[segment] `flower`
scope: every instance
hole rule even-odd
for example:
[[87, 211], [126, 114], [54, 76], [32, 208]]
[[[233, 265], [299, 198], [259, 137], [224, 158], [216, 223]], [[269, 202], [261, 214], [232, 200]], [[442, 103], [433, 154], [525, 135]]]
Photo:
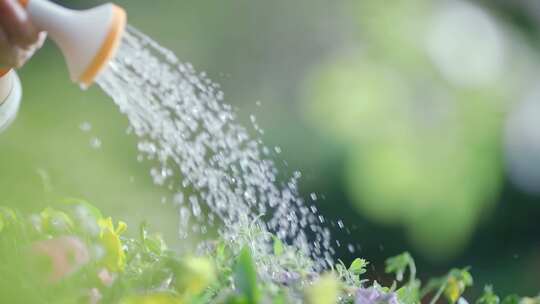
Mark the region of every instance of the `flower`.
[[469, 303], [465, 298], [461, 297], [460, 297], [457, 302], [457, 304], [469, 304]]
[[100, 291], [96, 288], [93, 288], [89, 290], [88, 295], [88, 302], [86, 303], [93, 304], [99, 304], [103, 297]]
[[97, 272], [99, 273], [97, 274], [98, 278], [103, 285], [106, 286], [110, 287], [113, 283], [115, 279], [115, 277], [105, 268], [103, 268]]
[[51, 265], [49, 280], [52, 282], [56, 282], [81, 268], [84, 265], [89, 262], [90, 258], [87, 247], [79, 238], [72, 236], [65, 236], [52, 239], [39, 241], [32, 243], [32, 252], [49, 258]]
[[519, 303], [522, 304], [539, 304], [540, 302], [540, 296], [538, 296], [534, 298], [530, 297], [525, 297], [521, 299]]
[[216, 278], [214, 266], [208, 259], [200, 257], [186, 257], [183, 263], [181, 271], [182, 272], [178, 279], [177, 284], [178, 290], [188, 297], [199, 294], [213, 282]]
[[116, 229], [113, 224], [111, 217], [97, 220], [100, 228], [100, 232], [99, 236], [101, 244], [105, 250], [105, 255], [103, 259], [105, 267], [112, 272], [122, 271], [124, 269], [126, 256], [119, 236], [127, 229], [127, 224], [121, 221], [118, 222]]
[[379, 289], [374, 287], [368, 288], [359, 288], [356, 293], [355, 300], [354, 304], [399, 304], [399, 302], [396, 294], [392, 292], [388, 293], [385, 293]]
[[337, 303], [340, 291], [340, 284], [336, 276], [332, 273], [325, 273], [306, 290], [306, 295], [307, 303], [312, 304], [332, 304]]
[[276, 282], [286, 285], [290, 285], [295, 283], [299, 281], [301, 278], [300, 274], [296, 272], [286, 271], [281, 271], [283, 272], [278, 272], [275, 277]]

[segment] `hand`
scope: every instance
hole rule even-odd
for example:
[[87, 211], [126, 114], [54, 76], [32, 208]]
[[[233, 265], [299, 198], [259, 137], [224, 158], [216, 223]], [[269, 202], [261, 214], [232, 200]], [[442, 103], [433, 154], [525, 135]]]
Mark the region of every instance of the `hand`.
[[41, 47], [46, 37], [45, 32], [38, 31], [30, 21], [28, 14], [23, 6], [16, 0], [0, 0], [0, 69], [4, 68], [20, 67], [32, 56], [35, 51]]

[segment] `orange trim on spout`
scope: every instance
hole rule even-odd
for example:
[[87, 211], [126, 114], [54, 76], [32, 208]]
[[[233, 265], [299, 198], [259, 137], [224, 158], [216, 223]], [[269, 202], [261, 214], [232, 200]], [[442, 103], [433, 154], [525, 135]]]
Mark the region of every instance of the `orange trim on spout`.
[[19, 2], [23, 7], [27, 7], [30, 0], [19, 0]]
[[11, 71], [11, 69], [9, 68], [4, 69], [0, 68], [0, 77], [2, 77]]
[[124, 31], [127, 17], [125, 11], [121, 8], [115, 5], [113, 7], [113, 18], [109, 32], [100, 49], [90, 64], [80, 77], [78, 81], [81, 85], [87, 86], [91, 85], [95, 78], [99, 73], [107, 64], [114, 55], [120, 43], [122, 35]]

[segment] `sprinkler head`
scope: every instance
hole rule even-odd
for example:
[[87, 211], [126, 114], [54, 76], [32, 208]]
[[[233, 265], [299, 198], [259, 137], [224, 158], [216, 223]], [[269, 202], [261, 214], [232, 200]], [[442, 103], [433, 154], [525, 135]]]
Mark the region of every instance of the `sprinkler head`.
[[47, 31], [52, 39], [60, 48], [65, 58], [71, 79], [85, 88], [91, 85], [99, 74], [114, 55], [120, 43], [126, 24], [126, 13], [122, 8], [111, 3], [102, 5], [91, 9], [80, 11], [65, 8], [46, 0], [20, 0], [21, 4], [27, 9], [31, 20], [39, 30]]

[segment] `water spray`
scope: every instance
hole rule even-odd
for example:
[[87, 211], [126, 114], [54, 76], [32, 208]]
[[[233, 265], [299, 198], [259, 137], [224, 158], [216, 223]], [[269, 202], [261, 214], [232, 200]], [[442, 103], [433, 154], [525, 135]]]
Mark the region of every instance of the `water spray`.
[[[80, 11], [65, 8], [46, 0], [20, 0], [19, 2], [25, 7], [33, 24], [40, 30], [48, 32], [49, 37], [57, 44], [64, 56], [71, 80], [78, 84], [83, 88], [89, 87], [114, 55], [120, 43], [126, 24], [126, 13], [122, 8], [110, 3], [98, 6], [94, 8]], [[0, 119], [0, 130], [12, 120], [16, 113], [21, 95], [21, 86], [19, 80], [13, 70], [0, 70]]]

